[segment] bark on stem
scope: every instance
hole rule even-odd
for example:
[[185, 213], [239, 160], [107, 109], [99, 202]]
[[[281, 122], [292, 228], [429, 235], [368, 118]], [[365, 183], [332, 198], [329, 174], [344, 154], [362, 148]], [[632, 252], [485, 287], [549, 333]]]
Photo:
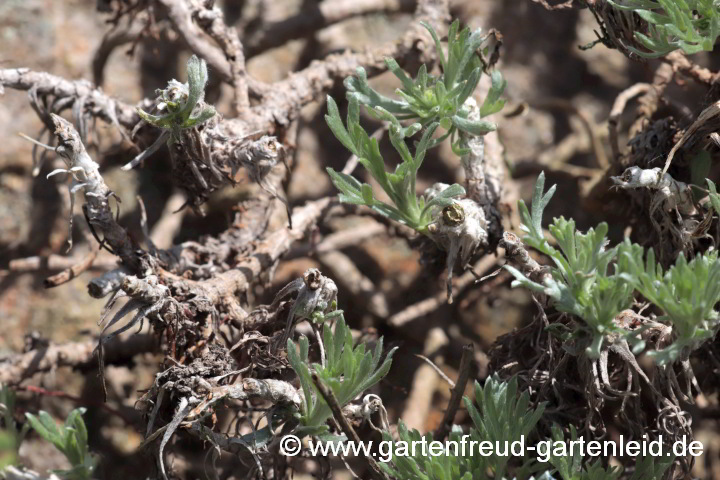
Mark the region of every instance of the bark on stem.
[[[332, 391], [324, 385], [317, 375], [313, 373], [312, 378], [315, 385], [333, 413], [335, 419], [343, 432], [347, 436], [348, 440], [353, 441], [356, 445], [360, 445], [361, 441], [357, 433], [344, 415], [340, 406]], [[376, 460], [370, 455], [366, 457], [371, 469], [372, 477], [378, 480], [390, 480], [380, 468]]]
[[389, 13], [412, 12], [417, 2], [413, 0], [346, 0], [321, 3], [316, 6], [305, 8], [297, 15], [280, 21], [271, 23], [247, 42], [247, 56], [250, 58], [268, 50], [280, 46], [293, 39], [305, 37], [327, 27], [353, 17], [378, 13]]
[[55, 134], [58, 141], [58, 145], [55, 150], [63, 158], [67, 165], [67, 172], [74, 178], [70, 188], [71, 204], [76, 191], [83, 191], [85, 203], [83, 207], [89, 225], [98, 235], [102, 235], [102, 241], [122, 260], [123, 264], [136, 273], [143, 276], [151, 274], [155, 267], [155, 260], [136, 246], [124, 228], [117, 223], [115, 215], [110, 206], [109, 200], [114, 194], [105, 183], [99, 172], [99, 165], [91, 159], [84, 146], [77, 131], [68, 121], [57, 115], [51, 113], [51, 118], [56, 129]]
[[[27, 352], [22, 354], [12, 355], [0, 360], [0, 384], [9, 385], [18, 384], [36, 373], [43, 372], [62, 367], [83, 368], [95, 368], [97, 364], [95, 357], [97, 341], [92, 340], [85, 342], [73, 342], [57, 345], [52, 345]], [[158, 341], [151, 335], [139, 334], [132, 336], [125, 340], [117, 338], [107, 343], [104, 347], [105, 363], [110, 364], [123, 362], [138, 354], [155, 351]]]
[[442, 441], [451, 429], [454, 418], [459, 406], [472, 370], [472, 362], [474, 359], [474, 345], [470, 343], [462, 347], [463, 349], [459, 370], [458, 380], [453, 387], [450, 400], [440, 425], [435, 431], [433, 436], [435, 440]]

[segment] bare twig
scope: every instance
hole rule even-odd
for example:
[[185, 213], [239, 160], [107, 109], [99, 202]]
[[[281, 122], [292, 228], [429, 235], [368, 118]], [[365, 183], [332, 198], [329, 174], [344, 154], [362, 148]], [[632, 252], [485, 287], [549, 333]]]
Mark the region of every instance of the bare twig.
[[134, 419], [130, 417], [124, 412], [105, 403], [96, 401], [92, 402], [88, 402], [82, 398], [62, 391], [50, 390], [40, 387], [29, 385], [27, 386], [17, 386], [13, 388], [18, 391], [25, 391], [44, 396], [46, 396], [67, 399], [79, 405], [90, 405], [98, 407], [115, 416], [123, 420], [126, 424], [131, 426], [136, 423]]
[[131, 272], [127, 269], [123, 267], [119, 267], [106, 272], [100, 276], [92, 279], [88, 284], [88, 292], [91, 297], [96, 298], [102, 298], [119, 289], [123, 283], [125, 279]]
[[[423, 362], [416, 370], [413, 377], [412, 386], [401, 417], [409, 429], [415, 428], [422, 432], [426, 430], [426, 422], [431, 408], [433, 396], [439, 382], [439, 376], [433, 367]], [[441, 327], [434, 327], [428, 331], [423, 348], [423, 354], [427, 357], [434, 355], [450, 342]]]
[[[328, 208], [337, 200], [333, 197], [328, 197], [309, 202], [305, 205], [294, 210], [292, 217], [293, 229], [283, 228], [273, 233], [264, 240], [250, 258], [236, 266], [234, 271], [228, 272], [228, 278], [224, 279], [218, 276], [217, 281], [221, 283], [237, 281], [236, 286], [244, 284], [245, 280], [241, 280], [235, 272], [243, 271], [248, 273], [251, 278], [260, 274], [260, 272], [274, 264], [289, 248], [294, 241], [300, 238], [311, 228], [324, 212]], [[245, 279], [245, 273], [239, 274]]]
[[306, 255], [316, 254], [321, 254], [338, 250], [341, 250], [350, 246], [361, 244], [371, 238], [383, 234], [387, 231], [385, 225], [372, 221], [368, 221], [358, 226], [343, 229], [328, 235], [315, 245], [310, 244], [298, 246], [292, 250], [291, 254], [293, 258]]
[[[394, 327], [402, 327], [413, 321], [431, 313], [446, 303], [446, 295], [443, 291], [432, 296], [420, 301], [394, 314], [388, 319], [387, 323]], [[456, 294], [462, 292], [468, 287], [474, 283], [476, 279], [476, 275], [485, 273], [497, 263], [498, 259], [492, 256], [485, 256], [475, 264], [472, 271], [467, 271], [454, 281], [453, 289]]]
[[114, 28], [106, 33], [97, 49], [95, 51], [92, 62], [93, 80], [96, 85], [102, 86], [104, 82], [104, 69], [110, 54], [118, 47], [128, 43], [135, 42], [139, 39], [147, 27], [145, 23], [141, 22], [134, 22], [124, 28]]
[[471, 366], [474, 359], [474, 345], [470, 343], [462, 347], [463, 349], [459, 370], [458, 380], [453, 387], [450, 400], [440, 425], [435, 431], [433, 437], [436, 440], [443, 440], [450, 430], [456, 413], [458, 409], [472, 370]]
[[99, 252], [99, 245], [95, 245], [92, 249], [80, 262], [75, 264], [59, 273], [45, 279], [44, 284], [45, 288], [53, 288], [68, 282], [87, 270], [91, 267]]
[[[82, 262], [91, 253], [89, 252], [80, 257], [78, 256], [69, 257], [56, 254], [51, 254], [45, 257], [40, 256], [36, 256], [14, 259], [9, 262], [7, 272], [0, 272], [1, 273], [21, 273], [41, 271], [45, 270], [54, 271], [59, 271], [69, 269]], [[89, 269], [96, 270], [101, 270], [111, 268], [117, 265], [117, 259], [109, 254], [102, 255], [89, 266]]]
[[6, 480], [60, 480], [60, 477], [53, 473], [41, 474], [23, 467], [16, 467], [11, 465], [3, 468], [3, 475]]
[[688, 76], [700, 83], [708, 85], [713, 85], [720, 77], [720, 73], [711, 71], [692, 62], [687, 57], [681, 50], [676, 50], [661, 58], [670, 65], [671, 65], [674, 72], [683, 74]]
[[455, 382], [451, 379], [431, 360], [426, 356], [419, 354], [415, 354], [416, 357], [422, 360], [428, 365], [433, 368], [433, 369], [440, 377], [443, 380], [449, 385], [451, 389], [455, 387]]
[[[248, 93], [248, 88], [258, 96], [264, 91], [265, 87], [262, 83], [252, 80], [246, 73], [243, 49], [236, 32], [234, 28], [225, 26], [221, 9], [217, 7], [210, 9], [204, 8], [201, 2], [182, 0], [156, 0], [167, 9], [168, 15], [176, 30], [191, 50], [199, 56], [206, 60], [213, 70], [219, 73], [224, 81], [234, 84], [236, 112], [249, 106]], [[213, 44], [206, 38], [203, 29], [207, 31], [210, 36], [220, 47]], [[202, 25], [202, 29], [193, 20], [194, 18]]]
[[[327, 388], [314, 372], [312, 378], [314, 383], [331, 410], [335, 419], [343, 432], [347, 436], [349, 440], [355, 442], [358, 446], [362, 442], [354, 429], [342, 412], [342, 409], [332, 391]], [[384, 480], [390, 480], [379, 467], [376, 460], [370, 455], [365, 457], [371, 468], [373, 478]]]
[[666, 173], [674, 157], [678, 150], [694, 136], [703, 131], [707, 136], [710, 132], [704, 132], [709, 128], [714, 131], [717, 120], [720, 116], [720, 101], [717, 101], [704, 109], [698, 116], [694, 122], [687, 128], [680, 139], [672, 148], [667, 157], [662, 173]]
[[603, 171], [595, 168], [576, 165], [569, 162], [577, 153], [591, 153], [591, 143], [584, 132], [576, 131], [569, 134], [557, 143], [539, 154], [536, 160], [521, 163], [517, 166], [516, 175], [526, 175], [532, 172], [538, 172], [543, 170], [554, 172], [561, 172], [576, 177], [584, 177], [593, 178]]
[[417, 2], [413, 0], [343, 0], [322, 3], [304, 9], [297, 15], [265, 26], [259, 34], [247, 42], [247, 56], [252, 57], [272, 48], [280, 46], [290, 40], [307, 36], [336, 23], [358, 16], [381, 12], [385, 13], [410, 12], [415, 8]]
[[[11, 356], [0, 359], [0, 383], [10, 385], [18, 384], [36, 373], [43, 372], [62, 367], [83, 368], [96, 368], [95, 352], [97, 345], [97, 340], [83, 342], [75, 342], [45, 347], [25, 353]], [[117, 337], [106, 344], [104, 349], [105, 363], [120, 363], [130, 359], [137, 354], [155, 351], [157, 347], [157, 341], [152, 335], [138, 334], [123, 340]]]
[[653, 86], [646, 83], [637, 83], [620, 93], [615, 100], [609, 116], [608, 122], [609, 138], [614, 162], [618, 162], [621, 155], [618, 139], [618, 124], [620, 117], [624, 111], [627, 104], [631, 99], [641, 94], [647, 93]]
[[544, 109], [557, 109], [572, 113], [579, 119], [583, 127], [587, 132], [595, 158], [598, 167], [602, 169], [607, 169], [609, 163], [602, 143], [599, 139], [597, 133], [598, 129], [592, 117], [586, 114], [583, 110], [579, 108], [571, 102], [563, 99], [553, 98], [535, 102], [530, 106], [535, 108]]
[[[492, 250], [500, 238], [504, 229], [502, 225], [502, 216], [500, 212], [500, 204], [505, 198], [506, 194], [505, 179], [507, 175], [507, 167], [504, 157], [504, 148], [501, 142], [497, 131], [492, 131], [485, 135], [478, 136], [461, 133], [467, 153], [460, 158], [465, 176], [467, 197], [481, 207], [484, 214], [484, 225], [480, 225], [486, 233], [484, 239], [478, 238], [479, 243], [474, 246], [473, 250], [483, 248]], [[448, 303], [452, 303], [452, 293], [451, 284], [455, 252], [451, 248], [448, 252], [448, 273], [447, 277]], [[481, 97], [489, 92], [491, 87], [491, 81], [489, 75], [483, 75], [474, 95]], [[466, 99], [466, 106], [469, 110], [469, 118], [481, 119], [480, 109], [474, 97]], [[461, 259], [463, 269], [474, 253], [470, 251], [463, 251]], [[469, 250], [466, 245], [463, 250]]]
[[661, 97], [673, 78], [675, 72], [670, 64], [663, 63], [659, 65], [654, 74], [651, 88], [643, 95], [638, 100], [637, 117], [629, 129], [629, 137], [632, 138], [638, 133], [642, 131], [658, 109]]
[[573, 3], [574, 0], [568, 0], [564, 2], [555, 5], [551, 5], [547, 0], [530, 0], [536, 3], [542, 5], [545, 9], [550, 11], [557, 10], [569, 9], [574, 8]]
[[[357, 67], [364, 67], [371, 76], [386, 71], [385, 57], [394, 57], [401, 66], [410, 63], [427, 63], [434, 60], [434, 51], [429, 33], [418, 23], [423, 20], [440, 32], [444, 32], [449, 15], [449, 0], [420, 0], [415, 13], [415, 21], [403, 36], [395, 42], [375, 49], [358, 52], [347, 52], [329, 55], [321, 62], [315, 62], [306, 68], [272, 85], [259, 84], [247, 78], [249, 91], [263, 98], [263, 102], [246, 110], [242, 117], [221, 121], [218, 127], [224, 136], [240, 139], [252, 132], [272, 134], [281, 129], [287, 129], [303, 107], [318, 98], [320, 94], [330, 89], [337, 81], [354, 74]], [[140, 119], [132, 106], [118, 101], [108, 96], [87, 81], [70, 81], [42, 72], [34, 72], [28, 69], [0, 69], [0, 85], [25, 90], [35, 88], [38, 94], [48, 94], [61, 97], [84, 98], [85, 109], [111, 123], [121, 125], [130, 132]], [[201, 30], [192, 20], [195, 6], [180, 0], [158, 0], [168, 8], [171, 19], [192, 50], [207, 61], [213, 70], [219, 73], [225, 81], [231, 82], [233, 78], [230, 64], [222, 50], [207, 40]], [[152, 102], [145, 100], [138, 106], [150, 110]], [[233, 153], [234, 147], [220, 153], [226, 156]]]
[[73, 182], [70, 188], [71, 208], [74, 202], [74, 196], [77, 191], [83, 191], [85, 202], [83, 208], [89, 225], [93, 231], [103, 235], [102, 244], [106, 244], [123, 262], [128, 268], [142, 275], [146, 275], [154, 270], [154, 259], [138, 248], [129, 236], [125, 229], [117, 223], [115, 215], [110, 206], [109, 200], [114, 194], [107, 186], [99, 172], [99, 165], [91, 159], [82, 142], [79, 134], [69, 122], [56, 114], [50, 114], [55, 127], [55, 134], [58, 140], [58, 145], [55, 150], [64, 160], [68, 168], [61, 171], [70, 174], [73, 178]]
[[321, 253], [317, 256], [323, 267], [323, 269], [328, 271], [332, 277], [336, 279], [343, 291], [346, 291], [366, 306], [368, 311], [379, 318], [386, 318], [389, 313], [389, 309], [387, 301], [382, 291], [376, 287], [373, 283], [353, 262], [348, 256], [341, 252], [337, 251], [329, 251], [331, 252]]
[[522, 240], [516, 235], [510, 232], [504, 232], [500, 246], [506, 250], [505, 256], [508, 260], [525, 275], [529, 278], [538, 283], [543, 284], [546, 277], [550, 275], [548, 268], [541, 265], [534, 259], [530, 255]]
[[[47, 94], [60, 97], [84, 98], [85, 108], [92, 111], [93, 115], [101, 118], [109, 123], [119, 125], [130, 130], [136, 125], [140, 118], [137, 114], [134, 106], [124, 103], [105, 94], [100, 88], [96, 88], [92, 83], [86, 80], [71, 81], [45, 72], [38, 72], [25, 68], [15, 68], [13, 69], [0, 69], [0, 85], [21, 90], [29, 90], [36, 87], [38, 94]], [[143, 102], [141, 106], [148, 107]]]
[[190, 297], [200, 298], [212, 305], [220, 305], [228, 310], [230, 319], [242, 321], [247, 317], [246, 312], [239, 306], [237, 297], [240, 293], [248, 291], [253, 282], [257, 281], [262, 272], [272, 271], [278, 261], [289, 249], [293, 242], [303, 237], [307, 231], [311, 229], [328, 207], [338, 200], [334, 197], [327, 197], [322, 199], [309, 202], [303, 207], [296, 208], [292, 216], [293, 229], [282, 228], [270, 234], [262, 240], [258, 241], [255, 249], [251, 251], [230, 270], [220, 273], [206, 280], [200, 281], [192, 281], [174, 274], [168, 271], [161, 271], [161, 276], [175, 288], [189, 293]]
[[297, 389], [287, 382], [281, 380], [271, 379], [262, 379], [246, 378], [239, 382], [229, 385], [225, 385], [214, 387], [201, 402], [188, 412], [187, 419], [191, 420], [200, 416], [212, 405], [226, 398], [238, 400], [263, 400], [270, 403], [280, 405], [294, 405], [299, 407], [302, 401], [301, 396]]
[[[483, 136], [466, 135], [466, 148], [470, 151], [461, 158], [465, 176], [465, 180], [468, 198], [472, 199], [486, 210], [486, 217], [490, 218], [488, 208], [495, 208], [503, 195], [503, 184], [506, 176], [505, 165], [502, 154], [503, 148], [500, 143], [497, 131], [493, 131]], [[490, 81], [488, 76], [482, 76], [476, 95], [482, 96], [490, 90]], [[470, 109], [471, 118], [480, 118], [480, 109], [473, 97], [465, 103]]]
[[247, 119], [248, 131], [266, 131], [271, 134], [277, 127], [286, 128], [299, 113], [300, 109], [333, 86], [336, 81], [355, 74], [356, 68], [362, 66], [368, 71], [368, 75], [375, 75], [386, 70], [385, 58], [390, 57], [395, 58], [401, 66], [410, 62], [429, 62], [434, 60], [434, 49], [430, 48], [432, 41], [429, 35], [419, 22], [424, 20], [439, 32], [445, 31], [446, 23], [449, 18], [449, 0], [421, 0], [418, 4], [412, 25], [398, 41], [375, 49], [358, 52], [347, 52], [329, 55], [321, 62], [314, 62], [303, 70], [291, 75], [286, 79], [275, 83], [263, 98], [263, 104], [252, 108], [252, 116]]
[[180, 192], [176, 192], [169, 197], [164, 207], [161, 215], [159, 219], [150, 231], [150, 238], [155, 245], [159, 248], [164, 249], [170, 248], [173, 244], [173, 239], [181, 229], [185, 211], [182, 207], [186, 201], [185, 197]]

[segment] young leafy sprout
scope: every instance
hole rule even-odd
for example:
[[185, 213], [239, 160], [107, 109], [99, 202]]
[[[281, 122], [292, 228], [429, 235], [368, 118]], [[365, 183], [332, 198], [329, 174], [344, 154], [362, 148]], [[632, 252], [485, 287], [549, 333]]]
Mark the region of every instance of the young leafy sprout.
[[640, 56], [648, 58], [661, 57], [679, 48], [688, 55], [703, 51], [712, 51], [716, 40], [720, 33], [720, 6], [716, 0], [606, 0], [617, 9], [633, 12], [647, 22], [647, 32], [634, 31], [634, 39], [647, 50], [641, 50], [632, 46], [628, 46], [629, 50]]
[[[405, 443], [392, 444], [392, 461], [380, 464], [383, 470], [394, 478], [403, 480], [426, 479], [438, 479], [467, 480], [487, 478], [499, 479], [516, 478], [525, 479], [545, 468], [533, 461], [533, 455], [515, 459], [508, 449], [502, 454], [480, 454], [477, 445], [486, 445], [488, 441], [492, 446], [499, 445], [500, 453], [504, 450], [503, 445], [526, 439], [533, 433], [545, 409], [545, 402], [530, 409], [530, 394], [526, 391], [518, 395], [518, 382], [516, 376], [504, 383], [496, 374], [486, 379], [484, 387], [475, 382], [475, 397], [477, 408], [467, 396], [463, 399], [474, 424], [466, 435], [461, 428], [455, 425], [449, 436], [450, 442], [455, 442], [459, 448], [450, 447], [443, 455], [423, 455], [419, 449], [403, 452], [400, 448], [406, 448], [414, 442], [422, 442], [423, 436], [429, 444], [433, 439], [431, 434], [422, 435], [416, 430], [410, 430], [400, 421], [398, 425], [398, 440]], [[383, 432], [383, 440], [392, 443], [392, 438], [388, 432]], [[512, 466], [514, 477], [509, 474], [509, 464], [511, 460], [516, 464]]]
[[[509, 444], [530, 436], [542, 416], [546, 406], [546, 402], [542, 402], [533, 408], [530, 407], [530, 394], [527, 390], [518, 395], [518, 377], [513, 377], [507, 382], [500, 381], [496, 373], [485, 381], [484, 387], [475, 381], [475, 398], [478, 408], [475, 407], [468, 397], [464, 397], [463, 401], [474, 424], [474, 429], [470, 431], [474, 440], [488, 440], [494, 445]], [[506, 451], [505, 455], [494, 454], [490, 457], [494, 478], [504, 478], [508, 468], [508, 464], [512, 457]], [[525, 458], [522, 467], [526, 472], [534, 466], [538, 469], [532, 458]], [[482, 463], [473, 467], [473, 478], [478, 478], [483, 469], [478, 468]], [[517, 475], [521, 478], [527, 478], [528, 475]]]
[[549, 228], [560, 249], [553, 248], [545, 238], [541, 224], [543, 211], [555, 192], [555, 185], [543, 195], [545, 176], [541, 173], [536, 183], [532, 203], [532, 214], [521, 199], [518, 204], [523, 224], [521, 228], [526, 234], [522, 240], [530, 246], [550, 257], [556, 266], [550, 269], [551, 276], [546, 276], [543, 285], [528, 278], [518, 270], [508, 264], [505, 268], [516, 278], [512, 285], [520, 285], [548, 296], [557, 310], [575, 315], [584, 320], [591, 337], [587, 352], [591, 358], [598, 358], [606, 334], [619, 334], [623, 337], [629, 333], [614, 323], [615, 316], [632, 305], [632, 287], [615, 267], [610, 266], [617, 253], [617, 248], [606, 249], [608, 225], [602, 222], [596, 229], [589, 229], [585, 234], [575, 230], [575, 221], [557, 217]]
[[294, 432], [298, 435], [324, 435], [328, 429], [326, 422], [333, 414], [312, 380], [311, 370], [316, 373], [321, 382], [329, 388], [342, 407], [376, 384], [389, 372], [395, 347], [388, 353], [382, 363], [383, 346], [382, 337], [377, 343], [373, 352], [365, 352], [365, 343], [354, 347], [350, 329], [345, 323], [344, 318], [340, 315], [333, 334], [327, 322], [323, 326], [323, 341], [325, 348], [325, 356], [324, 365], [308, 364], [309, 343], [307, 337], [301, 336], [297, 345], [289, 338], [287, 344], [288, 360], [299, 378], [303, 392], [303, 407], [300, 418], [300, 427]]
[[717, 188], [715, 183], [711, 179], [706, 179], [708, 186], [708, 196], [710, 204], [713, 209], [717, 215], [720, 215], [720, 194], [717, 193]]
[[380, 185], [394, 204], [390, 205], [375, 198], [372, 188], [369, 184], [362, 184], [352, 176], [336, 171], [331, 168], [327, 169], [335, 186], [341, 191], [340, 198], [342, 202], [368, 206], [383, 215], [407, 225], [424, 234], [428, 233], [427, 227], [431, 222], [431, 207], [436, 206], [446, 206], [452, 203], [451, 198], [465, 193], [464, 188], [457, 184], [451, 186], [426, 203], [424, 197], [418, 197], [416, 193], [416, 177], [431, 142], [431, 136], [439, 124], [434, 123], [426, 130], [416, 148], [414, 157], [405, 143], [405, 138], [413, 135], [422, 127], [416, 123], [404, 128], [393, 116], [390, 131], [391, 142], [402, 158], [402, 162], [393, 173], [386, 172], [384, 159], [379, 149], [377, 140], [369, 136], [359, 123], [359, 108], [357, 98], [350, 97], [346, 128], [343, 124], [335, 101], [328, 96], [328, 114], [325, 119], [338, 140], [350, 151], [358, 157], [359, 161], [371, 174]]
[[67, 470], [55, 471], [61, 478], [69, 480], [89, 480], [98, 461], [88, 450], [88, 433], [82, 416], [85, 412], [85, 408], [77, 408], [70, 413], [63, 425], [58, 426], [50, 415], [44, 411], [40, 411], [38, 416], [26, 413], [29, 424], [41, 437], [50, 442], [65, 455], [71, 465], [71, 469]]
[[[506, 83], [498, 71], [491, 74], [492, 86], [480, 108], [472, 95], [476, 88], [485, 65], [480, 53], [487, 38], [478, 31], [472, 32], [467, 28], [458, 34], [459, 23], [455, 21], [449, 30], [447, 55], [443, 50], [436, 32], [426, 24], [434, 40], [442, 69], [441, 75], [430, 75], [425, 65], [421, 66], [415, 79], [410, 79], [394, 59], [386, 59], [387, 66], [401, 81], [402, 87], [396, 90], [401, 99], [391, 99], [377, 92], [368, 84], [366, 72], [360, 67], [356, 76], [345, 79], [349, 107], [345, 125], [335, 101], [328, 96], [328, 113], [325, 118], [336, 138], [353, 153], [386, 193], [392, 203], [383, 202], [376, 197], [371, 186], [345, 173], [328, 168], [332, 181], [341, 193], [340, 198], [343, 202], [367, 206], [387, 217], [407, 225], [430, 238], [442, 249], [447, 250], [448, 284], [448, 301], [452, 302], [452, 271], [456, 259], [461, 258], [463, 268], [478, 246], [487, 244], [487, 224], [483, 209], [472, 200], [454, 200], [465, 193], [463, 186], [437, 184], [426, 191], [426, 195], [418, 196], [416, 190], [417, 175], [428, 150], [449, 137], [453, 139], [453, 149], [459, 156], [469, 153], [468, 140], [480, 137], [496, 129], [496, 125], [482, 118], [499, 111], [506, 103], [500, 98]], [[371, 138], [359, 123], [361, 103], [374, 116], [388, 122], [391, 143], [400, 156], [401, 162], [392, 173], [385, 171], [385, 161], [375, 138]], [[424, 130], [412, 153], [405, 141]], [[439, 137], [432, 139], [439, 127], [447, 131]], [[405, 127], [403, 120], [418, 120]]]
[[717, 250], [699, 255], [688, 263], [681, 253], [674, 266], [664, 273], [661, 265], [656, 263], [653, 249], [649, 250], [643, 262], [643, 248], [627, 241], [620, 246], [620, 262], [627, 262], [627, 272], [621, 275], [630, 283], [647, 299], [662, 310], [667, 315], [659, 319], [672, 324], [673, 344], [663, 349], [648, 353], [654, 356], [659, 364], [664, 364], [687, 359], [690, 352], [715, 335], [720, 327], [720, 317], [714, 307], [720, 300], [720, 263]]
[[[349, 104], [346, 128], [343, 124], [336, 102], [328, 96], [328, 114], [326, 120], [334, 134], [345, 147], [359, 158], [360, 162], [378, 182], [394, 205], [377, 200], [369, 184], [362, 184], [351, 176], [328, 168], [334, 184], [341, 192], [341, 200], [348, 203], [366, 205], [388, 217], [406, 224], [421, 233], [427, 234], [433, 207], [446, 207], [453, 203], [452, 198], [465, 194], [464, 188], [456, 184], [435, 195], [431, 202], [417, 196], [415, 189], [417, 174], [428, 150], [459, 131], [471, 136], [481, 136], [496, 129], [496, 125], [486, 120], [469, 120], [470, 109], [466, 106], [476, 88], [482, 74], [483, 62], [478, 52], [487, 38], [479, 30], [471, 33], [468, 27], [458, 34], [459, 22], [455, 20], [448, 35], [448, 50], [445, 54], [435, 31], [429, 25], [424, 25], [432, 34], [443, 72], [438, 76], [428, 74], [426, 65], [421, 66], [415, 79], [410, 79], [393, 58], [386, 59], [387, 66], [401, 81], [402, 87], [395, 90], [402, 99], [391, 99], [375, 91], [369, 84], [365, 70], [358, 67], [357, 76], [345, 79]], [[385, 172], [385, 163], [376, 139], [370, 137], [359, 123], [359, 104], [366, 106], [371, 114], [390, 123], [390, 140], [402, 160], [393, 174]], [[492, 72], [492, 86], [480, 110], [482, 117], [500, 111], [505, 102], [500, 98], [506, 83], [498, 71]], [[425, 129], [413, 156], [404, 139], [415, 136], [421, 129]], [[447, 132], [437, 139], [431, 138], [439, 126]], [[453, 144], [456, 151], [464, 153], [459, 140]], [[401, 125], [400, 120], [419, 120], [407, 126]]]
[[21, 444], [30, 427], [26, 422], [21, 428], [15, 418], [16, 394], [14, 390], [5, 385], [0, 385], [0, 472], [5, 467], [16, 464], [18, 459], [18, 452]]
[[[475, 382], [475, 398], [477, 407], [465, 396], [463, 400], [474, 423], [466, 434], [460, 426], [453, 426], [445, 452], [441, 455], [424, 455], [420, 449], [408, 448], [414, 441], [416, 446], [424, 441], [429, 444], [433, 441], [432, 434], [421, 435], [417, 430], [410, 430], [399, 420], [397, 431], [398, 442], [394, 442], [389, 432], [383, 432], [383, 441], [392, 442], [390, 462], [386, 456], [380, 465], [381, 469], [393, 478], [401, 480], [467, 480], [491, 478], [497, 480], [523, 479], [538, 480], [618, 480], [624, 469], [618, 465], [604, 468], [601, 459], [587, 461], [587, 456], [581, 455], [576, 426], [569, 425], [570, 438], [566, 439], [564, 429], [554, 423], [552, 427], [552, 438], [543, 440], [535, 445], [533, 453], [526, 452], [524, 457], [516, 457], [512, 452], [512, 442], [527, 442], [537, 434], [537, 425], [545, 410], [545, 401], [532, 409], [528, 390], [519, 394], [517, 377], [502, 381], [494, 375], [486, 379], [484, 387]], [[675, 457], [666, 455], [660, 458], [649, 456], [637, 459], [632, 475], [625, 477], [631, 480], [661, 479]], [[489, 456], [487, 444], [496, 448]]]
[[[369, 84], [365, 70], [360, 66], [355, 77], [348, 77], [345, 81], [348, 99], [356, 99], [380, 117], [389, 120], [417, 120], [421, 127], [428, 127], [437, 122], [446, 131], [444, 135], [430, 144], [430, 148], [451, 136], [453, 148], [460, 155], [463, 151], [460, 142], [455, 140], [458, 130], [474, 136], [481, 136], [497, 129], [493, 122], [481, 119], [469, 120], [470, 110], [466, 104], [472, 97], [483, 72], [484, 62], [479, 53], [488, 37], [479, 30], [472, 32], [467, 27], [458, 33], [459, 21], [455, 20], [449, 29], [447, 55], [443, 51], [439, 38], [432, 27], [423, 23], [432, 36], [443, 73], [438, 76], [429, 74], [424, 63], [419, 69], [415, 79], [410, 79], [394, 59], [388, 57], [385, 61], [390, 71], [400, 80], [402, 87], [395, 91], [402, 99], [391, 99], [374, 90]], [[480, 117], [485, 117], [501, 110], [506, 102], [500, 98], [506, 85], [500, 72], [494, 70], [491, 75], [492, 85], [480, 109]], [[405, 136], [413, 136], [415, 130]]]
[[158, 115], [149, 114], [138, 107], [137, 114], [146, 122], [163, 130], [161, 134], [151, 147], [144, 151], [122, 168], [128, 170], [136, 166], [143, 160], [159, 149], [165, 141], [169, 143], [180, 142], [182, 130], [196, 127], [213, 117], [216, 113], [214, 107], [204, 103], [205, 88], [208, 80], [208, 72], [206, 62], [194, 55], [187, 61], [187, 83], [182, 83], [174, 79], [168, 82], [168, 87], [162, 90], [156, 90]]
[[546, 240], [541, 226], [542, 212], [549, 202], [555, 190], [554, 186], [544, 195], [544, 173], [540, 174], [536, 183], [531, 212], [521, 199], [519, 205], [525, 243], [551, 258], [555, 265], [540, 285], [512, 266], [505, 267], [517, 279], [512, 283], [547, 295], [557, 310], [575, 315], [584, 321], [592, 338], [586, 353], [592, 358], [598, 358], [604, 340], [613, 341], [607, 337], [623, 338], [636, 346], [636, 351], [644, 347], [644, 343], [637, 338], [638, 331], [627, 331], [614, 320], [619, 313], [631, 306], [635, 291], [666, 314], [657, 320], [671, 325], [673, 334], [673, 343], [666, 348], [648, 352], [661, 365], [687, 359], [690, 352], [715, 335], [720, 327], [720, 316], [714, 307], [720, 300], [720, 261], [716, 250], [698, 256], [688, 263], [682, 254], [667, 272], [657, 263], [652, 249], [645, 254], [644, 248], [627, 240], [614, 248], [607, 248], [607, 225], [603, 223], [584, 234], [576, 231], [574, 221], [557, 217], [549, 228], [560, 250], [555, 248]]
[[[552, 424], [552, 443], [547, 443], [547, 447], [540, 447], [543, 451], [538, 450], [538, 457], [542, 460], [547, 458], [549, 462], [556, 470], [555, 477], [549, 477], [565, 480], [616, 480], [622, 477], [623, 471], [622, 466], [608, 466], [606, 470], [599, 459], [589, 464], [585, 461], [586, 457], [581, 454], [581, 449], [577, 448], [578, 442], [577, 430], [573, 424], [569, 426], [570, 439], [566, 438], [562, 428], [556, 424]], [[662, 479], [663, 475], [673, 462], [675, 456], [666, 452], [660, 457], [649, 455], [638, 458], [632, 475], [624, 478], [635, 480]], [[554, 448], [553, 445], [565, 445], [570, 447]]]

